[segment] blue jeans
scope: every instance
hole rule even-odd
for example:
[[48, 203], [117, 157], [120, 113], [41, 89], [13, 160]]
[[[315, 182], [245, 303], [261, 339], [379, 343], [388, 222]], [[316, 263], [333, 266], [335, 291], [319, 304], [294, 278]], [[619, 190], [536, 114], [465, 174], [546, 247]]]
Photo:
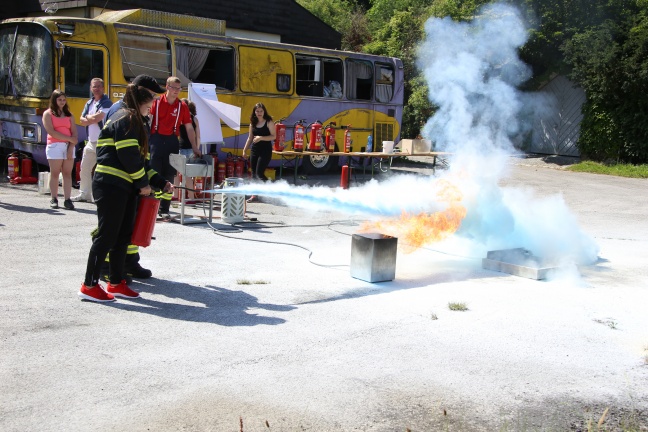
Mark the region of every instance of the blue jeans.
[[193, 149], [180, 149], [179, 152], [179, 154], [184, 156], [187, 158], [191, 158], [193, 154]]

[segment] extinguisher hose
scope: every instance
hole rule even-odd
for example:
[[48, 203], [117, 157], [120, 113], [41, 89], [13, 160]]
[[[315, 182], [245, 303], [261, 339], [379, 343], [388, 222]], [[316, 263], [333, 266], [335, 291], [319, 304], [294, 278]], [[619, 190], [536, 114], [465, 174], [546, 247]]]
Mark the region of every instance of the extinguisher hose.
[[[258, 242], [262, 243], [283, 245], [296, 247], [309, 252], [308, 257], [307, 257], [310, 263], [318, 266], [327, 268], [344, 267], [349, 267], [349, 264], [322, 264], [312, 260], [313, 251], [301, 245], [293, 243], [256, 239], [244, 238], [227, 235], [224, 232], [232, 233], [237, 232], [242, 232], [245, 230], [238, 224], [233, 224], [232, 228], [227, 229], [217, 228], [212, 225], [208, 222], [208, 224], [212, 229], [215, 234], [228, 238], [233, 239]], [[331, 226], [340, 224], [338, 223], [332, 222], [328, 224], [300, 225], [284, 225], [274, 228], [293, 227], [317, 227], [326, 226], [335, 232], [346, 235], [351, 235], [332, 229]], [[266, 227], [259, 227], [255, 228], [246, 228], [251, 230], [258, 229], [263, 229]]]
[[174, 189], [180, 189], [192, 192], [203, 192], [202, 190], [198, 190], [187, 187], [179, 186], [174, 186]]
[[[191, 192], [195, 192], [202, 193], [205, 191], [201, 190], [193, 189], [188, 187], [178, 186], [174, 186], [174, 189], [179, 189], [186, 190]], [[224, 182], [219, 185], [215, 189], [221, 188], [221, 190]]]

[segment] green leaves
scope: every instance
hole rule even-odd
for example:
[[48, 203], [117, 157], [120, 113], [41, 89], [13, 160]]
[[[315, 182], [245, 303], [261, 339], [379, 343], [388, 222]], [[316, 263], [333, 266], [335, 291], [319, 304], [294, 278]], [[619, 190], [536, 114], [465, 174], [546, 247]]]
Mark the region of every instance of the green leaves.
[[[588, 101], [583, 109], [584, 115], [579, 146], [584, 155], [600, 160], [609, 159], [636, 162], [648, 162], [648, 37], [648, 0], [503, 0], [522, 6], [529, 27], [530, 39], [520, 51], [524, 61], [531, 65], [536, 77], [547, 77], [551, 72], [569, 73], [571, 78], [586, 90]], [[415, 137], [435, 109], [428, 100], [428, 89], [416, 66], [416, 48], [424, 36], [423, 26], [428, 18], [448, 16], [457, 21], [472, 19], [477, 9], [490, 0], [298, 0], [299, 3], [343, 35], [343, 49], [398, 57], [403, 60], [405, 72], [405, 102], [402, 131], [402, 137]]]
[[645, 163], [648, 159], [648, 105], [645, 95], [648, 89], [648, 18], [646, 2], [625, 2], [612, 0], [603, 7], [608, 15], [616, 19], [606, 19], [597, 25], [582, 30], [575, 34], [571, 41], [565, 43], [563, 49], [566, 61], [572, 66], [571, 78], [585, 89], [588, 101], [583, 110], [584, 117], [578, 146], [584, 156], [601, 161], [609, 160], [634, 163]]

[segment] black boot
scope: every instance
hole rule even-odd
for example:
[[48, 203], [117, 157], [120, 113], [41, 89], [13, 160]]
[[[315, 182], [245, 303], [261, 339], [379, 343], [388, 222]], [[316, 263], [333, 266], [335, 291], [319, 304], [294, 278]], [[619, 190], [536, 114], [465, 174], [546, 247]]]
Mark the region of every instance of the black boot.
[[152, 271], [148, 269], [142, 267], [139, 263], [140, 258], [139, 253], [127, 255], [125, 267], [127, 275], [133, 278], [140, 279], [146, 279], [152, 277]]

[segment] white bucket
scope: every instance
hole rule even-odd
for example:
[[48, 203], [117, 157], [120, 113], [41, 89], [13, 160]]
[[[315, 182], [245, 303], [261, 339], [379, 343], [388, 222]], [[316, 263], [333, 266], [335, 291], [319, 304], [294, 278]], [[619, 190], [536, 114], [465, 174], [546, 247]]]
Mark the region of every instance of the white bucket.
[[38, 193], [40, 194], [44, 194], [46, 195], [51, 193], [49, 184], [50, 176], [50, 172], [39, 172], [38, 181]]
[[393, 153], [394, 145], [395, 144], [394, 141], [384, 141], [382, 142], [383, 148], [382, 152], [390, 154]]

